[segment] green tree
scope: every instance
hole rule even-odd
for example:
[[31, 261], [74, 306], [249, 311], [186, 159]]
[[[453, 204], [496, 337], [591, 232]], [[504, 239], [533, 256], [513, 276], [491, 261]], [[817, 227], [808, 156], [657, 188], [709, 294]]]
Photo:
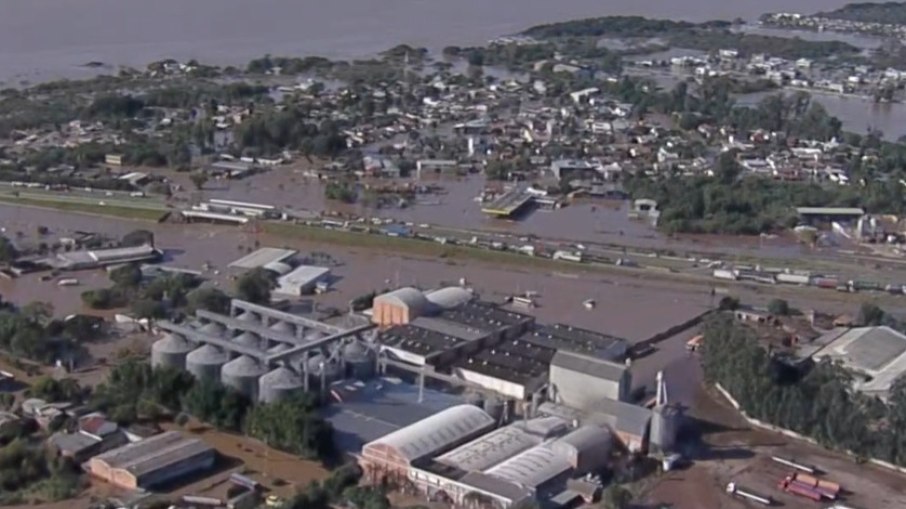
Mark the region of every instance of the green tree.
[[128, 264], [121, 267], [119, 267], [110, 272], [109, 277], [116, 287], [126, 289], [133, 289], [138, 287], [143, 278], [142, 273], [138, 264]]
[[186, 295], [187, 307], [186, 312], [192, 314], [199, 309], [224, 314], [228, 312], [230, 304], [230, 297], [217, 288], [211, 287], [202, 287], [191, 291]]
[[254, 303], [270, 303], [271, 291], [275, 285], [275, 278], [274, 273], [262, 268], [256, 268], [245, 273], [237, 279], [236, 290], [240, 299]]
[[14, 261], [18, 256], [18, 251], [15, 246], [8, 238], [4, 236], [0, 236], [0, 262], [7, 263]]
[[198, 171], [191, 174], [189, 178], [197, 190], [202, 190], [205, 184], [208, 180], [208, 177], [206, 173], [202, 171]]
[[332, 428], [317, 412], [314, 397], [310, 394], [304, 394], [288, 400], [255, 406], [248, 414], [246, 422], [246, 430], [248, 434], [259, 439], [276, 448], [306, 457], [323, 459], [332, 454]]
[[604, 492], [604, 505], [609, 509], [625, 509], [629, 508], [632, 501], [632, 495], [628, 490], [617, 484], [613, 484]]
[[791, 311], [789, 305], [787, 301], [783, 299], [777, 299], [775, 298], [770, 301], [767, 306], [767, 309], [769, 313], [775, 316], [785, 316], [789, 315]]

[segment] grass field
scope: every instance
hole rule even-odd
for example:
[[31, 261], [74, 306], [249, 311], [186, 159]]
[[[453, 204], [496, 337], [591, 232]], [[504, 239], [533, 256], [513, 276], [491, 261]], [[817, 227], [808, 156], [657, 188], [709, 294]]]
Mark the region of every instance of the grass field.
[[9, 195], [0, 195], [0, 202], [15, 205], [44, 208], [113, 217], [118, 218], [151, 221], [159, 221], [164, 215], [166, 211], [147, 208], [138, 208], [119, 206], [103, 205], [71, 201], [65, 201], [49, 199], [29, 198], [18, 197]]

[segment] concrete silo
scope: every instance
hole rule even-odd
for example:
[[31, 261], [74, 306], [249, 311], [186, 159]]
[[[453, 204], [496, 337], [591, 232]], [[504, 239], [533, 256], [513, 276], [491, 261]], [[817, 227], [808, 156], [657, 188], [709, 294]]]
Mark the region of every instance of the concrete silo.
[[303, 381], [301, 376], [298, 372], [287, 366], [281, 366], [259, 377], [259, 400], [266, 403], [270, 403], [286, 399], [303, 390]]
[[248, 311], [244, 311], [235, 317], [239, 320], [251, 323], [260, 323], [259, 317], [255, 313]]
[[376, 369], [374, 354], [361, 342], [356, 341], [344, 345], [342, 349], [342, 354], [346, 369], [346, 375], [353, 378], [363, 380], [373, 377]]
[[242, 355], [224, 364], [221, 370], [221, 379], [223, 384], [236, 390], [246, 395], [253, 400], [257, 399], [258, 384], [258, 380], [266, 371], [265, 367], [257, 360], [246, 355]]
[[270, 329], [274, 331], [290, 335], [295, 335], [295, 329], [294, 325], [284, 321], [278, 321], [271, 325]]
[[198, 328], [199, 332], [201, 332], [207, 335], [217, 337], [223, 337], [226, 333], [226, 328], [222, 325], [218, 323], [214, 322], [210, 322], [203, 325]]
[[246, 347], [255, 349], [259, 349], [261, 345], [261, 341], [259, 337], [253, 333], [249, 332], [242, 332], [236, 336], [231, 339], [232, 342]]
[[186, 357], [195, 347], [182, 336], [178, 334], [170, 333], [165, 332], [160, 339], [153, 344], [151, 350], [151, 364], [153, 368], [163, 367], [176, 368], [182, 370], [186, 368]]
[[649, 438], [651, 452], [667, 454], [675, 449], [677, 437], [683, 416], [681, 411], [677, 406], [669, 404], [668, 400], [666, 383], [662, 372], [658, 372], [657, 381], [656, 404], [652, 414]]
[[307, 371], [311, 388], [320, 389], [322, 382], [326, 385], [339, 379], [341, 375], [341, 368], [337, 362], [327, 359], [324, 355], [319, 353], [310, 357], [304, 361], [307, 365]]
[[223, 365], [229, 361], [229, 354], [222, 349], [206, 344], [194, 350], [187, 355], [186, 360], [186, 369], [199, 380], [219, 380]]

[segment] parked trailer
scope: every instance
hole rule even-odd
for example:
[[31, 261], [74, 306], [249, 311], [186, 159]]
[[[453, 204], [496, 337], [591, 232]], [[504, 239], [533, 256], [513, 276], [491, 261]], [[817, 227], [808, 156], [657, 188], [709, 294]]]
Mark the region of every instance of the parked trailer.
[[732, 270], [724, 269], [715, 269], [713, 272], [713, 277], [717, 279], [729, 280], [733, 280], [733, 281], [737, 280], [737, 276]]
[[230, 482], [237, 485], [247, 488], [251, 490], [256, 490], [261, 486], [258, 482], [248, 477], [238, 473], [232, 473], [229, 478]]
[[781, 464], [809, 474], [814, 474], [817, 472], [817, 468], [815, 466], [806, 464], [799, 462], [792, 458], [788, 458], [780, 456], [770, 456], [773, 461]]
[[780, 273], [776, 275], [776, 279], [778, 283], [790, 284], [799, 285], [808, 285], [810, 281], [809, 275], [798, 274], [784, 273]]
[[816, 490], [802, 483], [796, 481], [789, 477], [788, 477], [780, 482], [779, 487], [785, 492], [790, 493], [819, 502], [824, 499], [823, 494]]
[[746, 280], [768, 284], [776, 284], [776, 279], [774, 275], [765, 272], [757, 271], [751, 271], [737, 270], [737, 278], [741, 280]]
[[224, 504], [220, 499], [211, 497], [195, 496], [190, 495], [186, 495], [182, 497], [182, 501], [187, 504], [194, 505], [211, 506], [218, 507]]
[[804, 484], [820, 492], [828, 498], [832, 500], [836, 499], [842, 489], [839, 484], [832, 481], [823, 480], [808, 474], [796, 472], [790, 477], [797, 482]]
[[770, 497], [761, 495], [753, 492], [745, 488], [741, 487], [734, 482], [730, 482], [726, 488], [726, 493], [733, 495], [767, 506], [771, 506], [774, 502]]
[[811, 284], [815, 286], [820, 288], [831, 289], [836, 289], [839, 284], [839, 280], [835, 278], [825, 277], [816, 277], [811, 280]]

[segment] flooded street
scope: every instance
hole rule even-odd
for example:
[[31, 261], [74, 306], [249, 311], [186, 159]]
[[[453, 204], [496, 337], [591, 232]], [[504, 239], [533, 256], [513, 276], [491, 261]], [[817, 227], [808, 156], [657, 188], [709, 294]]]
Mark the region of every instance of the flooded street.
[[439, 50], [445, 46], [481, 44], [494, 37], [517, 32], [536, 24], [605, 15], [636, 15], [697, 21], [740, 18], [752, 20], [767, 11], [810, 12], [841, 7], [846, 0], [741, 0], [734, 2], [691, 0], [686, 2], [601, 0], [507, 0], [489, 3], [483, 0], [387, 0], [379, 2], [360, 0], [338, 0], [327, 2], [312, 0], [199, 0], [188, 2], [177, 0], [85, 0], [62, 2], [55, 0], [5, 0], [0, 3], [0, 80], [16, 83], [25, 80], [32, 82], [62, 77], [74, 78], [91, 76], [96, 70], [82, 67], [90, 61], [109, 65], [100, 72], [115, 72], [118, 65], [141, 67], [152, 61], [170, 57], [185, 61], [192, 58], [220, 65], [241, 64], [265, 54], [302, 56], [315, 54], [333, 58], [363, 57], [402, 43]]
[[[538, 307], [529, 311], [541, 321], [568, 323], [640, 341], [704, 311], [713, 305], [715, 297], [705, 285], [640, 276], [633, 272], [608, 274], [590, 273], [568, 268], [555, 272], [526, 268], [497, 266], [471, 260], [428, 259], [356, 248], [347, 248], [275, 237], [227, 226], [157, 224], [97, 218], [91, 216], [43, 210], [0, 206], [0, 216], [8, 232], [22, 231], [24, 236], [17, 243], [24, 246], [34, 241], [37, 225], [50, 226], [49, 240], [68, 235], [75, 231], [101, 231], [120, 236], [136, 229], [151, 229], [155, 234], [157, 247], [166, 251], [166, 265], [195, 270], [210, 266], [204, 276], [220, 287], [231, 291], [235, 274], [225, 268], [256, 245], [294, 248], [305, 254], [316, 251], [328, 253], [342, 263], [332, 270], [336, 280], [331, 291], [315, 298], [319, 304], [345, 310], [349, 300], [366, 293], [406, 285], [431, 288], [455, 284], [462, 278], [487, 300], [500, 301], [505, 297], [530, 291], [538, 292]], [[0, 295], [19, 305], [36, 300], [51, 301], [58, 316], [83, 311], [79, 296], [85, 289], [109, 286], [105, 271], [95, 270], [72, 273], [83, 285], [61, 289], [52, 282], [39, 282], [36, 274], [13, 280], [0, 280]], [[733, 292], [745, 296], [747, 302], [756, 303], [768, 299], [759, 290], [740, 287]], [[839, 300], [849, 298], [829, 293], [835, 302], [822, 304], [822, 308], [841, 307]], [[598, 303], [591, 311], [581, 304], [590, 297]]]

